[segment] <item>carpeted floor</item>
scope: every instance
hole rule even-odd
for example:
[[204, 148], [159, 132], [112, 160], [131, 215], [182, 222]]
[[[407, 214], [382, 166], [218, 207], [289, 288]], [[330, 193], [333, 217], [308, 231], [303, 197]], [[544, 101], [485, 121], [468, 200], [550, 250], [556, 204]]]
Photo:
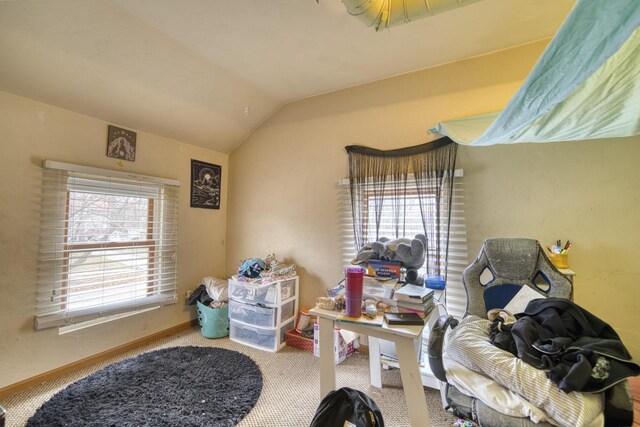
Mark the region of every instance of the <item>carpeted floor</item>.
[[[308, 426], [319, 403], [319, 359], [310, 353], [287, 347], [275, 354], [254, 349], [233, 342], [227, 338], [212, 340], [201, 337], [198, 327], [160, 340], [119, 356], [29, 389], [4, 399], [0, 403], [7, 411], [7, 426], [24, 426], [30, 416], [55, 393], [69, 384], [115, 362], [149, 351], [174, 346], [213, 346], [239, 351], [251, 357], [261, 369], [264, 382], [262, 393], [254, 409], [239, 423], [238, 427], [295, 427]], [[364, 391], [376, 402], [381, 409], [386, 425], [390, 427], [402, 427], [409, 426], [399, 370], [383, 371], [383, 389], [373, 388], [369, 382], [368, 360], [366, 356], [354, 355], [337, 367], [337, 387], [347, 386]], [[433, 427], [451, 427], [456, 419], [451, 414], [442, 410], [439, 391], [424, 388]]]

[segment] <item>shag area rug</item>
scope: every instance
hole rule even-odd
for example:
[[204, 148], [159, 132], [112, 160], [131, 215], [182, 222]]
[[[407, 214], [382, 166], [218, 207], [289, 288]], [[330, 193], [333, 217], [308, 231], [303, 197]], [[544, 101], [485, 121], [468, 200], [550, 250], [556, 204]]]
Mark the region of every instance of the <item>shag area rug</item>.
[[257, 402], [263, 386], [262, 375], [257, 365], [248, 357], [238, 352], [220, 348], [185, 346], [157, 350], [111, 365], [70, 385], [55, 395], [39, 409], [28, 421], [27, 426], [209, 426], [220, 427], [234, 426], [248, 414]]

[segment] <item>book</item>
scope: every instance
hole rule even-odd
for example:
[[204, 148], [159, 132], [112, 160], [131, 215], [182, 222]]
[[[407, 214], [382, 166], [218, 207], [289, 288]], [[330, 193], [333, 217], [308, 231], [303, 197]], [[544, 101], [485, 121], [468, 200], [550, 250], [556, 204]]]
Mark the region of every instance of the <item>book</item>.
[[420, 316], [415, 313], [385, 313], [384, 317], [389, 325], [424, 325], [424, 320]]
[[433, 297], [433, 290], [425, 288], [424, 287], [410, 284], [408, 284], [395, 291], [394, 298], [399, 301], [419, 302], [424, 302]]
[[388, 278], [399, 279], [401, 275], [401, 262], [397, 261], [387, 261], [374, 259], [369, 259], [367, 262], [368, 268], [367, 272], [369, 275], [384, 278]]
[[392, 307], [392, 313], [414, 313], [421, 317], [421, 318], [426, 319], [429, 317], [435, 306], [433, 305], [432, 305], [426, 309], [426, 311], [411, 309], [413, 308], [407, 308], [399, 306], [395, 307]]
[[425, 302], [421, 303], [421, 302], [397, 301], [396, 302], [395, 307], [411, 309], [417, 311], [428, 311], [434, 304], [433, 299], [430, 299]]
[[338, 316], [337, 320], [344, 322], [350, 323], [361, 324], [371, 326], [382, 327], [384, 319], [382, 315], [378, 314], [375, 318], [370, 318], [362, 314], [360, 317], [350, 317], [345, 315], [343, 310]]

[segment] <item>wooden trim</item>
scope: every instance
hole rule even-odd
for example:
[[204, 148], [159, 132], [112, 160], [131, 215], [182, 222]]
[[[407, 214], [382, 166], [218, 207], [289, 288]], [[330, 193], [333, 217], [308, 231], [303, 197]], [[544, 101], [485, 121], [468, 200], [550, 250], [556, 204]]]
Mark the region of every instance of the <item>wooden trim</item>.
[[31, 387], [99, 362], [103, 361], [111, 357], [116, 356], [151, 342], [182, 331], [190, 328], [198, 323], [198, 319], [191, 320], [174, 326], [169, 328], [107, 350], [60, 367], [26, 379], [2, 388], [0, 388], [0, 399], [2, 399]]

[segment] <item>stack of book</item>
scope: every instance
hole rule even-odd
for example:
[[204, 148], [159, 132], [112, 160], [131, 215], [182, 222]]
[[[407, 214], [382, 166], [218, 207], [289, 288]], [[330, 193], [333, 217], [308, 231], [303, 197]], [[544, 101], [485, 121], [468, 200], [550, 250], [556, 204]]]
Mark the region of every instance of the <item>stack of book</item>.
[[420, 286], [408, 284], [394, 292], [393, 297], [395, 303], [394, 312], [399, 313], [415, 313], [424, 319], [428, 316], [434, 306], [433, 294], [433, 290]]

